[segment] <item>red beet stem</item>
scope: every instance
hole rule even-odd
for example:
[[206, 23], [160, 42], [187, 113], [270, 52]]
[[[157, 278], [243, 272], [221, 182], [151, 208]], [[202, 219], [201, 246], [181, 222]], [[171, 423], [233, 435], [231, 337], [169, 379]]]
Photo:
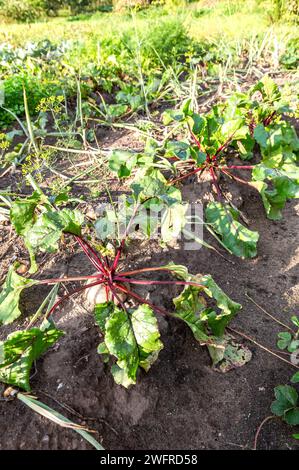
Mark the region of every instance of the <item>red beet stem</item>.
[[254, 166], [252, 165], [239, 165], [241, 166], [235, 165], [231, 165], [233, 166], [225, 166], [219, 167], [220, 170], [224, 169], [225, 170], [237, 169], [242, 170], [250, 170], [254, 169]]
[[203, 288], [206, 287], [198, 283], [190, 281], [168, 281], [148, 280], [142, 280], [129, 278], [125, 278], [121, 276], [119, 276], [114, 278], [114, 281], [118, 281], [127, 282], [132, 284], [147, 285], [178, 285], [187, 286], [189, 285], [197, 287]]
[[147, 301], [143, 298], [126, 288], [125, 287], [118, 284], [115, 284], [115, 287], [122, 291], [126, 293], [131, 297], [136, 298], [136, 300], [140, 303], [149, 305], [152, 309], [163, 315], [170, 315], [167, 311], [156, 306]]
[[74, 236], [80, 245], [82, 249], [90, 261], [96, 269], [100, 271], [104, 274], [106, 274], [106, 271], [102, 262], [99, 258], [96, 253], [85, 240], [78, 236]]
[[69, 277], [57, 278], [47, 279], [38, 281], [39, 284], [45, 284], [49, 285], [58, 283], [63, 282], [83, 281], [85, 280], [96, 279], [102, 280], [102, 274], [96, 274], [98, 275], [78, 276]]
[[50, 310], [46, 316], [46, 318], [47, 318], [52, 315], [52, 314], [61, 303], [65, 301], [71, 297], [75, 294], [80, 292], [86, 289], [93, 287], [97, 285], [101, 285], [104, 281], [103, 279], [102, 281], [98, 281], [93, 283], [87, 284], [86, 285], [76, 289], [59, 299], [53, 306]]

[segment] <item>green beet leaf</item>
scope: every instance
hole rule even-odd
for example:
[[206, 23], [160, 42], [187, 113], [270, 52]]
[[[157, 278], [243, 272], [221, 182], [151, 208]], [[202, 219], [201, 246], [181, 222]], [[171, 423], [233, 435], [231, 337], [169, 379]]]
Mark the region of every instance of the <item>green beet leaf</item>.
[[238, 211], [232, 208], [228, 204], [224, 204], [217, 202], [210, 202], [207, 206], [205, 213], [207, 223], [211, 224], [215, 232], [220, 235], [222, 242], [228, 249], [230, 251], [237, 256], [243, 258], [252, 258], [256, 256], [257, 252], [257, 244], [259, 237], [258, 232], [252, 231], [245, 227], [238, 221], [239, 215]]
[[63, 232], [71, 233], [77, 235], [81, 235], [81, 226], [84, 221], [84, 216], [77, 210], [63, 209], [60, 211], [49, 211], [40, 215], [40, 216], [36, 222], [26, 234], [25, 239], [25, 243], [33, 248], [34, 251], [39, 251], [53, 252], [58, 249], [58, 244]]
[[181, 319], [188, 325], [197, 341], [198, 341], [202, 344], [207, 344], [212, 342], [213, 338], [209, 337], [207, 333], [206, 322], [207, 316], [210, 310], [208, 309], [204, 298], [199, 295], [202, 289], [192, 286], [187, 286], [180, 295], [173, 300], [175, 307], [175, 311], [174, 316]]
[[23, 290], [36, 284], [36, 281], [19, 276], [15, 271], [13, 266], [11, 266], [6, 277], [4, 284], [2, 285], [2, 289], [0, 293], [0, 324], [7, 324], [11, 323], [21, 315], [21, 312], [19, 306], [20, 296]]
[[254, 137], [257, 142], [262, 148], [267, 146], [267, 140], [269, 135], [266, 130], [264, 126], [261, 124], [259, 124], [255, 127], [254, 132]]
[[176, 188], [172, 186], [167, 185], [167, 181], [163, 175], [158, 169], [153, 168], [149, 168], [144, 170], [140, 170], [136, 175], [135, 179], [131, 186], [136, 201], [143, 203], [150, 199], [156, 199], [169, 205], [174, 204], [181, 201], [181, 195], [180, 191]]
[[191, 158], [191, 154], [190, 147], [189, 143], [188, 143], [181, 141], [168, 141], [166, 145], [166, 155], [167, 157], [171, 157], [175, 156], [181, 160], [187, 160]]
[[161, 237], [164, 242], [167, 243], [171, 242], [171, 240], [178, 238], [182, 230], [186, 224], [186, 213], [188, 208], [188, 204], [178, 203], [177, 204], [166, 207], [163, 208], [161, 218]]
[[40, 202], [40, 196], [38, 192], [34, 192], [31, 196], [25, 199], [18, 199], [13, 202], [10, 211], [10, 219], [18, 235], [24, 235], [28, 229], [33, 225], [36, 219], [35, 211], [37, 206]]
[[260, 92], [263, 98], [267, 103], [272, 104], [281, 99], [281, 94], [278, 85], [267, 75], [266, 75], [255, 85], [254, 85], [250, 91], [250, 96], [252, 96], [256, 91]]
[[213, 310], [208, 314], [208, 325], [212, 332], [216, 336], [223, 336], [225, 328], [235, 316], [241, 308], [241, 305], [231, 300], [217, 284], [213, 279], [211, 275], [206, 275], [201, 278], [201, 283], [205, 286], [204, 291], [206, 295], [215, 301], [218, 308], [220, 312], [218, 313]]
[[36, 272], [37, 268], [35, 257], [35, 252], [42, 251], [52, 252], [58, 249], [58, 242], [63, 232], [67, 232], [80, 235], [81, 231], [81, 226], [84, 220], [83, 216], [78, 210], [63, 209], [57, 212], [46, 196], [38, 192], [34, 192], [31, 196], [25, 199], [17, 199], [12, 205], [10, 212], [10, 219], [17, 233], [23, 237], [25, 245], [29, 252], [31, 263], [30, 273]]
[[[293, 164], [285, 164], [280, 168], [269, 168], [263, 164], [259, 164], [254, 169], [252, 173], [253, 180], [252, 183], [257, 189], [261, 195], [266, 213], [268, 218], [274, 220], [279, 220], [282, 216], [282, 211], [288, 199], [299, 198], [299, 170], [297, 166]], [[268, 187], [270, 183], [272, 187]]]
[[138, 159], [138, 155], [132, 152], [123, 150], [116, 150], [112, 152], [109, 161], [109, 166], [112, 171], [116, 172], [119, 178], [123, 178], [131, 176], [132, 169], [136, 166]]
[[19, 387], [30, 392], [30, 385], [29, 380], [30, 376], [30, 372], [33, 362], [37, 359], [59, 339], [63, 335], [62, 331], [58, 330], [51, 325], [48, 329], [44, 330], [37, 328], [33, 328], [26, 331], [17, 331], [12, 333], [7, 337], [6, 341], [0, 342], [0, 380], [1, 382]]
[[[138, 222], [144, 233], [147, 235], [153, 234], [153, 232], [149, 233], [150, 229], [161, 227], [161, 238], [166, 243], [177, 237], [186, 224], [186, 213], [188, 205], [182, 202], [182, 196], [180, 190], [172, 186], [167, 185], [167, 181], [159, 170], [153, 168], [149, 168], [139, 172], [131, 186], [134, 197], [138, 204], [142, 204], [144, 209], [150, 209], [151, 213], [150, 220], [145, 212], [139, 214], [134, 221], [135, 225]], [[161, 220], [158, 224], [159, 218]]]
[[182, 111], [178, 110], [173, 110], [169, 109], [169, 110], [164, 111], [162, 116], [163, 124], [166, 126], [175, 121], [179, 122], [184, 121], [185, 117], [184, 113]]
[[116, 382], [127, 388], [136, 382], [137, 372], [140, 367], [147, 371], [156, 360], [163, 345], [160, 339], [160, 335], [156, 318], [151, 308], [147, 305], [141, 305], [135, 310], [131, 309], [127, 311], [119, 308], [111, 302], [96, 305], [95, 310], [96, 321], [104, 335], [104, 346], [102, 342], [98, 352], [105, 355], [108, 353], [117, 358], [117, 363], [110, 369]]
[[[168, 268], [172, 269], [174, 273], [185, 280], [198, 283], [198, 286], [186, 286], [181, 294], [173, 300], [175, 307], [174, 316], [181, 319], [186, 322], [191, 329], [196, 339], [203, 344], [215, 343], [215, 338], [223, 336], [226, 327], [241, 308], [240, 304], [233, 301], [223, 292], [210, 275], [200, 276], [202, 275], [186, 275], [186, 272], [179, 266], [168, 265]], [[212, 299], [217, 307], [217, 311], [213, 306], [209, 307], [207, 302], [203, 294]], [[211, 331], [213, 337], [209, 336]]]

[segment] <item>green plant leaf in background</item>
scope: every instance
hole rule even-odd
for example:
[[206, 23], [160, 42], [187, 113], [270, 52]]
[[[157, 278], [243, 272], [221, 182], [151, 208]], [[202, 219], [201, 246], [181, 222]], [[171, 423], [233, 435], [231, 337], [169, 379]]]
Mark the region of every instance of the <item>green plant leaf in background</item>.
[[252, 87], [249, 93], [251, 97], [255, 92], [259, 91], [265, 101], [272, 104], [277, 101], [281, 98], [281, 94], [278, 86], [275, 82], [275, 81], [270, 78], [269, 75], [264, 75], [261, 79], [257, 84]]
[[22, 236], [24, 238], [24, 242], [30, 254], [31, 266], [30, 272], [32, 273], [37, 270], [37, 265], [35, 259], [34, 252], [29, 242], [27, 242], [26, 237], [27, 232], [29, 231], [36, 221], [37, 217], [35, 211], [37, 207], [41, 201], [41, 195], [36, 190], [32, 195], [27, 198], [21, 199], [16, 199], [13, 203], [10, 210], [10, 219], [18, 235]]
[[63, 332], [50, 325], [48, 329], [42, 330], [38, 328], [33, 328], [29, 330], [21, 331], [16, 331], [10, 334], [5, 341], [0, 342], [0, 381], [4, 383], [20, 387], [26, 391], [30, 391], [30, 384], [29, 382], [30, 372], [33, 362], [37, 359], [59, 339], [63, 334]]
[[278, 333], [278, 335], [279, 340], [277, 342], [277, 344], [278, 348], [282, 350], [287, 349], [291, 353], [295, 351], [299, 348], [299, 340], [295, 339], [291, 333], [287, 332], [282, 332]]
[[276, 400], [271, 404], [271, 410], [275, 415], [280, 417], [290, 425], [299, 425], [299, 411], [298, 394], [295, 388], [291, 386], [287, 385], [279, 385], [274, 390]]
[[[299, 198], [299, 170], [297, 166], [293, 164], [286, 164], [279, 168], [272, 168], [266, 167], [263, 163], [255, 167], [252, 173], [253, 181], [251, 182], [257, 189], [260, 193], [262, 198], [266, 213], [268, 218], [274, 220], [279, 220], [282, 216], [281, 212], [284, 207], [286, 202], [288, 199]], [[271, 184], [271, 188], [269, 188], [269, 183]]]
[[55, 252], [58, 248], [58, 244], [63, 232], [71, 233], [77, 235], [81, 235], [81, 226], [84, 221], [84, 216], [78, 210], [63, 209], [59, 211], [49, 211], [40, 215], [36, 222], [26, 234], [25, 241], [26, 239], [26, 244], [30, 245], [35, 251], [41, 250], [39, 251]]
[[214, 231], [219, 234], [224, 245], [234, 254], [242, 258], [252, 258], [256, 256], [257, 252], [257, 244], [259, 237], [258, 232], [249, 230], [238, 221], [239, 215], [238, 211], [232, 208], [227, 204], [222, 204], [218, 202], [210, 202], [207, 206], [205, 212], [207, 223], [211, 224]]
[[[11, 207], [10, 214], [10, 219], [16, 230], [16, 232], [24, 238], [24, 242], [29, 252], [31, 261], [31, 266], [30, 273], [36, 272], [37, 266], [35, 259], [35, 252], [42, 251], [53, 252], [58, 249], [58, 243], [63, 232], [67, 232], [80, 235], [81, 231], [81, 226], [84, 221], [84, 216], [78, 210], [64, 209], [57, 211], [50, 203], [47, 197], [36, 191], [31, 196], [25, 199], [19, 199], [15, 200]], [[37, 214], [37, 207], [39, 211]]]
[[291, 381], [293, 383], [299, 383], [299, 371], [297, 372], [292, 376]]
[[0, 294], [0, 324], [8, 324], [12, 322], [20, 316], [21, 312], [19, 307], [20, 295], [24, 289], [32, 286], [38, 282], [31, 279], [24, 278], [19, 275], [15, 272], [15, 267], [11, 266], [8, 272]]
[[112, 171], [116, 172], [119, 178], [123, 178], [131, 176], [132, 169], [136, 166], [138, 159], [138, 154], [125, 150], [114, 150], [111, 155], [109, 159], [109, 166]]

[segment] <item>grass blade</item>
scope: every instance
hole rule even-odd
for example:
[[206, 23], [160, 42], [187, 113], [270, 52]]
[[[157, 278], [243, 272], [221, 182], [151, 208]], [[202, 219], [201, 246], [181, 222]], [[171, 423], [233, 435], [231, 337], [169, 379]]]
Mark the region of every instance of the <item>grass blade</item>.
[[38, 154], [38, 147], [35, 140], [33, 128], [30, 116], [28, 104], [26, 90], [24, 86], [23, 91], [24, 103], [26, 120], [27, 124], [28, 132], [31, 142], [37, 154]]
[[105, 450], [89, 433], [86, 428], [71, 421], [58, 412], [52, 409], [43, 403], [39, 401], [34, 397], [18, 392], [17, 398], [25, 404], [34, 411], [42, 416], [43, 416], [62, 427], [72, 429], [78, 433], [87, 441], [94, 447], [98, 450]]
[[54, 304], [58, 291], [59, 288], [59, 284], [55, 284], [36, 312], [33, 316], [29, 324], [26, 329], [32, 328], [31, 327], [43, 313], [43, 311], [47, 304], [48, 302], [48, 306], [46, 310], [46, 314], [48, 313]]

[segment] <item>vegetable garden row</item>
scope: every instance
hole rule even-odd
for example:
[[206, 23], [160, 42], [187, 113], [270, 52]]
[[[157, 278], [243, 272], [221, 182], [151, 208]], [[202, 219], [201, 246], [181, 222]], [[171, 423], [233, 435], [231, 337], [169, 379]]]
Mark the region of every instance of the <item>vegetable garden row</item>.
[[[189, 83], [185, 89], [180, 77], [186, 74], [185, 62], [188, 55], [184, 49], [180, 72], [176, 71], [155, 51], [155, 59], [164, 70], [158, 76], [150, 75], [145, 78], [136, 67], [132, 84], [109, 55], [109, 68], [105, 79], [102, 66], [90, 74], [95, 81], [97, 72], [101, 77], [101, 103], [97, 103], [89, 78], [75, 76], [72, 70], [73, 84], [66, 94], [57, 94], [57, 83], [47, 82], [59, 60], [61, 71], [69, 69], [63, 58], [66, 51], [45, 43], [45, 53], [49, 60], [40, 67], [38, 57], [34, 66], [34, 48], [27, 63], [37, 68], [30, 79], [23, 76], [24, 56], [18, 62], [14, 52], [8, 48], [1, 51], [6, 57], [9, 71], [5, 83], [8, 100], [2, 108], [1, 126], [17, 126], [0, 136], [4, 177], [12, 166], [21, 167], [28, 186], [24, 196], [8, 190], [0, 191], [2, 213], [27, 251], [30, 262], [29, 274], [22, 275], [19, 261], [12, 261], [0, 291], [0, 325], [9, 325], [22, 318], [21, 300], [25, 290], [38, 286], [49, 286], [48, 294], [37, 311], [32, 311], [23, 328], [10, 332], [0, 344], [0, 381], [10, 387], [8, 397], [18, 393], [19, 398], [41, 414], [45, 413], [45, 406], [30, 397], [32, 370], [36, 360], [60, 340], [65, 332], [56, 325], [68, 301], [73, 298], [76, 304], [84, 303], [83, 292], [93, 299], [94, 320], [101, 338], [97, 350], [103, 362], [108, 364], [115, 383], [129, 389], [142, 376], [141, 369], [149, 374], [164, 346], [159, 329], [158, 316], [181, 320], [190, 328], [197, 342], [208, 350], [213, 365], [229, 371], [231, 363], [236, 367], [244, 365], [251, 359], [251, 353], [246, 347], [232, 340], [234, 331], [230, 324], [243, 306], [225, 293], [225, 286], [216, 283], [210, 274], [190, 273], [187, 267], [173, 262], [149, 267], [141, 259], [138, 267], [130, 268], [128, 260], [133, 240], [149, 240], [155, 236], [171, 256], [172, 245], [181, 238], [193, 240], [198, 246], [220, 257], [229, 268], [231, 256], [247, 259], [255, 258], [259, 253], [260, 233], [250, 228], [245, 212], [226, 190], [226, 184], [246, 186], [249, 192], [261, 198], [266, 218], [275, 221], [282, 219], [286, 202], [299, 197], [298, 140], [294, 123], [298, 115], [296, 99], [288, 86], [280, 87], [266, 74], [246, 91], [230, 93], [228, 97], [213, 104], [208, 111], [199, 113], [192, 82], [197, 79], [196, 72], [188, 77]], [[42, 187], [41, 169], [44, 165], [51, 170], [52, 151], [97, 157], [109, 176], [106, 182], [109, 207], [92, 221], [77, 207], [81, 200], [70, 195], [70, 191]], [[137, 125], [127, 121], [126, 126], [137, 130], [143, 138], [143, 149], [105, 149], [98, 145], [96, 133], [89, 121], [97, 121], [93, 113], [100, 114], [99, 126], [117, 126], [118, 120], [128, 118], [134, 113], [143, 112], [149, 117], [158, 103], [164, 104], [158, 125], [145, 120]], [[53, 257], [62, 250], [72, 250], [75, 243], [90, 265], [90, 273], [46, 278], [40, 265], [41, 255], [48, 254]], [[277, 386], [272, 412], [291, 425], [299, 425], [298, 394], [293, 386]], [[190, 179], [198, 185], [209, 183], [208, 195], [203, 201], [203, 215], [190, 219], [189, 210], [191, 202], [183, 196], [183, 187]], [[284, 361], [298, 369], [288, 356], [298, 350], [299, 319], [293, 315], [292, 327], [280, 333], [277, 345], [289, 358]], [[156, 289], [177, 287], [181, 292], [171, 300], [172, 309], [149, 299], [148, 290], [152, 285]], [[107, 188], [114, 176], [123, 186], [123, 192], [116, 202]], [[213, 245], [188, 230], [189, 224], [204, 227], [213, 239]], [[69, 125], [69, 106], [74, 88], [77, 95], [76, 114], [73, 124]], [[77, 283], [76, 287], [57, 297], [60, 285]], [[39, 67], [42, 72], [39, 88], [35, 90], [33, 77]], [[101, 448], [82, 427], [79, 432], [97, 448]], [[135, 289], [142, 285], [147, 293], [141, 296]], [[122, 52], [126, 63], [130, 51], [129, 47]], [[293, 384], [299, 382], [298, 370], [292, 377]], [[17, 76], [12, 80], [12, 62]], [[116, 89], [113, 101], [109, 105], [110, 95]], [[116, 83], [111, 83], [111, 70], [114, 66], [113, 75]], [[206, 266], [199, 266], [200, 271], [207, 272]]]

